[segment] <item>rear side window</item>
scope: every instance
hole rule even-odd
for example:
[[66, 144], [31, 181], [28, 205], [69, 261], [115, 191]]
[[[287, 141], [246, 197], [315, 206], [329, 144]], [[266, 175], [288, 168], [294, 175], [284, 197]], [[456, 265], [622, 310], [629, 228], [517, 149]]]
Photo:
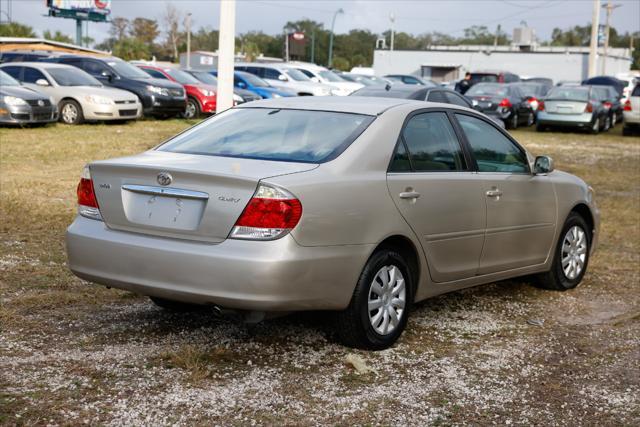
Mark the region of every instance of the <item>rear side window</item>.
[[230, 110], [198, 125], [186, 132], [177, 136], [157, 149], [164, 151], [243, 158], [313, 163], [320, 163], [331, 160], [341, 154], [366, 128], [374, 120], [373, 116], [359, 114], [298, 110], [251, 108], [242, 108]]
[[[406, 144], [412, 169], [417, 172], [448, 171], [457, 171], [466, 169], [461, 148], [452, 126], [446, 114], [442, 112], [435, 112], [415, 115], [409, 120], [402, 133], [402, 138]], [[394, 157], [393, 167], [402, 163], [402, 151], [398, 151]], [[398, 171], [396, 168], [391, 170]]]
[[446, 103], [447, 103], [447, 99], [446, 99], [444, 94], [443, 91], [437, 90], [433, 91], [430, 91], [427, 97], [427, 101], [433, 102]]
[[19, 81], [21, 80], [20, 72], [22, 67], [16, 66], [8, 66], [6, 67], [2, 67], [1, 69], [15, 79]]
[[156, 70], [145, 68], [143, 68], [144, 71], [152, 77], [160, 79], [167, 79], [167, 77], [162, 73]]
[[[92, 75], [97, 76], [101, 76], [103, 72], [107, 73], [111, 73], [109, 69], [103, 64], [97, 61], [82, 61], [82, 68], [87, 72]], [[72, 64], [75, 65], [77, 64]]]
[[470, 103], [464, 98], [456, 93], [445, 91], [444, 93], [448, 103], [464, 107], [470, 108], [472, 107]]
[[526, 154], [515, 144], [492, 125], [480, 119], [466, 115], [455, 114], [466, 136], [477, 163], [479, 172], [529, 173], [529, 168]]

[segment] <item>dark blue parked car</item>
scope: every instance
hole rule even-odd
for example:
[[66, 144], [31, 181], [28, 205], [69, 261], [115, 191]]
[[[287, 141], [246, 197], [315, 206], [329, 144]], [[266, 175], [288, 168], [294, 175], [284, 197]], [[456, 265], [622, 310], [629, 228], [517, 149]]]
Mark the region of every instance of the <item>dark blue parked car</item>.
[[[287, 91], [273, 87], [266, 81], [259, 77], [249, 73], [241, 71], [234, 71], [234, 86], [241, 89], [249, 90], [256, 93], [266, 99], [284, 97], [297, 96], [294, 92]], [[217, 77], [217, 71], [212, 71], [211, 74]]]

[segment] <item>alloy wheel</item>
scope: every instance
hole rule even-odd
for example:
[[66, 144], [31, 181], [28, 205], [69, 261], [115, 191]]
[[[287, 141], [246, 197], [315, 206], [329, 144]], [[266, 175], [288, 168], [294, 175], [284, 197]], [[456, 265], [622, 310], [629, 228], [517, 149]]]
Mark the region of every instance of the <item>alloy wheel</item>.
[[184, 117], [188, 119], [191, 119], [195, 117], [197, 108], [193, 101], [188, 101], [187, 105], [185, 110]]
[[70, 103], [66, 103], [63, 107], [61, 114], [64, 122], [69, 124], [75, 122], [78, 116], [78, 112], [76, 106]]
[[374, 330], [381, 335], [387, 335], [393, 332], [398, 326], [405, 312], [407, 294], [406, 289], [405, 280], [399, 268], [394, 265], [389, 265], [381, 268], [376, 274], [370, 286], [368, 298], [368, 311], [370, 323]]
[[561, 251], [562, 269], [567, 279], [573, 280], [579, 276], [584, 269], [587, 257], [588, 243], [586, 233], [581, 227], [574, 225], [567, 232], [564, 237]]

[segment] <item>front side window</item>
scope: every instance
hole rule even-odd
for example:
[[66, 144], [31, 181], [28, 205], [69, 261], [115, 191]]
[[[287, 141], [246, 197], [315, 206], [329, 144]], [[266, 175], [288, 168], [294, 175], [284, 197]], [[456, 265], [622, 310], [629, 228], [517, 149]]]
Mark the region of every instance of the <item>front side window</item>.
[[470, 103], [464, 98], [456, 93], [452, 92], [445, 91], [444, 93], [448, 103], [464, 107], [470, 108], [472, 107]]
[[2, 72], [3, 71], [8, 74], [15, 79], [19, 81], [20, 81], [20, 74], [22, 67], [18, 66], [7, 66], [2, 68]]
[[127, 62], [118, 59], [114, 59], [107, 62], [108, 65], [120, 76], [124, 78], [137, 79], [147, 79], [151, 77], [139, 68]]
[[86, 86], [101, 87], [102, 85], [99, 81], [84, 71], [77, 68], [56, 68], [52, 67], [47, 69], [48, 72], [58, 85], [63, 86]]
[[521, 149], [492, 125], [478, 118], [461, 114], [455, 114], [465, 134], [477, 163], [479, 172], [529, 173], [529, 167], [526, 155]]
[[262, 76], [266, 79], [278, 80], [281, 73], [277, 70], [270, 68], [265, 68], [263, 69], [264, 75]]
[[310, 78], [308, 77], [303, 73], [297, 69], [291, 68], [287, 68], [282, 70], [284, 73], [292, 79], [296, 81], [310, 81]]
[[25, 67], [24, 70], [23, 82], [28, 83], [36, 84], [37, 81], [41, 79], [46, 80], [48, 81], [42, 72], [34, 68], [29, 67]]
[[142, 68], [142, 70], [143, 70], [152, 77], [160, 79], [164, 79], [167, 80], [167, 77], [162, 73], [156, 70], [151, 69], [147, 68]]
[[184, 133], [177, 136], [157, 149], [163, 151], [242, 158], [313, 163], [320, 163], [331, 160], [341, 154], [364, 130], [374, 120], [374, 116], [358, 114], [317, 111], [258, 108], [241, 108], [228, 111], [208, 120]]
[[87, 60], [83, 61], [77, 60], [77, 63], [66, 62], [71, 65], [77, 66], [83, 69], [90, 74], [94, 76], [101, 76], [105, 75], [112, 74], [108, 68], [103, 64], [97, 61], [93, 61]]
[[179, 83], [184, 85], [189, 84], [199, 84], [199, 82], [196, 78], [189, 74], [181, 70], [171, 68], [163, 70]]
[[447, 100], [444, 95], [443, 91], [437, 90], [429, 92], [427, 99], [427, 101], [433, 102], [446, 103], [447, 103]]
[[[411, 118], [402, 132], [402, 138], [405, 143], [412, 170], [417, 172], [450, 171], [458, 171], [466, 169], [464, 158], [460, 145], [453, 128], [445, 112], [420, 113]], [[402, 165], [403, 155], [401, 151], [394, 156], [394, 164]], [[400, 143], [399, 148], [405, 149]]]

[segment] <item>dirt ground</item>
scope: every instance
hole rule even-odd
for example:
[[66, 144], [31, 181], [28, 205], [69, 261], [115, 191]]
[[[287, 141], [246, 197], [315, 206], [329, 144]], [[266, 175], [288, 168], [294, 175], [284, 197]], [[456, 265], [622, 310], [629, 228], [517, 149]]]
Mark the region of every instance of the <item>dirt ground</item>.
[[165, 312], [143, 297], [86, 283], [73, 276], [65, 266], [64, 231], [75, 215], [75, 188], [84, 162], [142, 151], [189, 125], [182, 120], [136, 122], [126, 125], [51, 126], [34, 129], [0, 129], [0, 425], [63, 424], [157, 425], [176, 424], [274, 425], [363, 424], [432, 425], [640, 425], [640, 137], [622, 138], [619, 128], [597, 136], [572, 133], [536, 133], [530, 129], [513, 133], [533, 154], [550, 154], [559, 168], [579, 175], [594, 187], [602, 215], [601, 243], [581, 286], [565, 293], [540, 290], [522, 281], [501, 282], [433, 298], [416, 306], [406, 331], [396, 346], [383, 352], [357, 352], [334, 343], [330, 323], [322, 313], [303, 313], [268, 321], [251, 328], [233, 319], [218, 319], [211, 310], [179, 315]]

